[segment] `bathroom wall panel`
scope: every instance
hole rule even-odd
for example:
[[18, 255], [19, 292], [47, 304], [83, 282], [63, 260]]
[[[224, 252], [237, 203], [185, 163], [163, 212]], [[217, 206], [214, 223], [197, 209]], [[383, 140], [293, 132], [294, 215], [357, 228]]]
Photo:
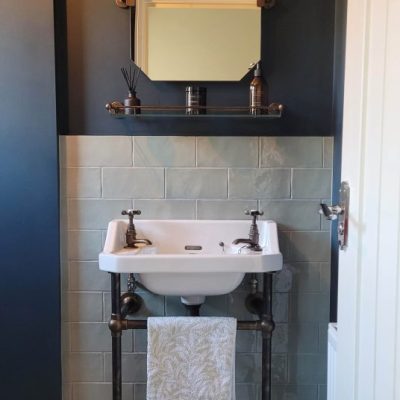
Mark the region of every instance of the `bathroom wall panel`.
[[[309, 186], [310, 193], [301, 193], [306, 198], [294, 199], [293, 187], [297, 184], [295, 171], [323, 172], [330, 185], [332, 140], [325, 140], [321, 137], [208, 137], [144, 137], [124, 138], [124, 145], [119, 148], [121, 137], [85, 136], [62, 136], [59, 141], [66, 160], [73, 160], [71, 155], [91, 150], [86, 160], [78, 156], [73, 168], [65, 168], [62, 186], [68, 185], [69, 189], [63, 191], [69, 198], [63, 200], [73, 206], [69, 215], [64, 215], [62, 226], [69, 234], [63, 245], [69, 247], [63, 275], [69, 275], [69, 282], [65, 282], [63, 293], [65, 320], [64, 334], [69, 341], [64, 348], [64, 366], [70, 360], [78, 373], [66, 372], [63, 384], [73, 397], [63, 400], [96, 400], [100, 392], [109, 393], [110, 371], [110, 355], [106, 338], [109, 333], [101, 331], [102, 322], [109, 320], [111, 301], [108, 273], [98, 271], [97, 255], [105, 235], [105, 221], [98, 204], [107, 203], [106, 210], [110, 219], [113, 214], [111, 205], [116, 204], [115, 217], [119, 215], [121, 202], [127, 202], [142, 210], [141, 218], [237, 219], [248, 218], [242, 213], [245, 208], [262, 207], [265, 212], [264, 218], [276, 219], [280, 227], [280, 245], [285, 261], [285, 270], [274, 277], [273, 313], [277, 324], [273, 339], [273, 399], [278, 400], [291, 396], [301, 399], [313, 400], [322, 399], [325, 387], [325, 332], [329, 315], [330, 243], [329, 226], [322, 224], [318, 212], [319, 194], [314, 193], [321, 181]], [[261, 336], [254, 332], [239, 332], [237, 344], [237, 391], [245, 399], [256, 399], [260, 390], [260, 364]], [[168, 187], [168, 172], [172, 169], [178, 178], [183, 172], [189, 181], [208, 170], [206, 176], [218, 180], [224, 191], [213, 191], [213, 199], [201, 199], [201, 194], [207, 192], [208, 179], [198, 179], [192, 189], [190, 185], [178, 185], [183, 199], [168, 199], [164, 190], [158, 199], [137, 199], [131, 188], [154, 184], [150, 174], [160, 169]], [[134, 386], [135, 400], [145, 400], [145, 373], [146, 331], [136, 331], [124, 339], [124, 379], [129, 390]], [[248, 293], [248, 277], [236, 291], [224, 296], [209, 297], [201, 310], [202, 315], [219, 316], [233, 316], [243, 319], [255, 319], [246, 310], [244, 301]], [[158, 296], [140, 289], [145, 305], [137, 317], [186, 315], [187, 311], [178, 298]], [[104, 199], [110, 191], [104, 191], [110, 180], [121, 179], [125, 172], [137, 169], [144, 171], [136, 180], [125, 180], [125, 189], [117, 200]], [[235, 182], [238, 199], [227, 199], [227, 189], [231, 175], [238, 171], [252, 177], [260, 174], [261, 180]], [[269, 190], [257, 190], [258, 185], [265, 185], [265, 171], [285, 171], [271, 178]], [[87, 385], [86, 371], [80, 372], [86, 366], [93, 368], [93, 378], [98, 381]], [[89, 175], [87, 168], [99, 169], [102, 177], [98, 191], [98, 174]], [[235, 148], [239, 142], [242, 151], [232, 158], [229, 149]], [[125, 167], [109, 167], [121, 159]], [[98, 211], [87, 215], [92, 203]], [[108, 146], [113, 157], [108, 157], [104, 148]], [[183, 164], [176, 165], [184, 151]], [[95, 195], [95, 188], [97, 196], [87, 199], [88, 192]], [[278, 193], [283, 193], [283, 198], [272, 198]], [[126, 289], [126, 276], [121, 286]], [[185, 164], [197, 161], [197, 166]], [[114, 172], [107, 178], [110, 168]], [[285, 192], [280, 190], [283, 181]], [[90, 156], [90, 167], [86, 166]]]
[[[332, 123], [333, 62], [335, 0], [305, 0], [296, 2], [291, 0], [279, 0], [275, 8], [262, 11], [262, 44], [261, 49], [264, 72], [268, 83], [269, 100], [286, 104], [285, 117], [277, 121], [222, 119], [218, 118], [190, 120], [168, 118], [161, 120], [134, 121], [110, 118], [103, 106], [111, 100], [122, 100], [127, 93], [120, 71], [121, 66], [128, 65], [130, 48], [129, 29], [129, 12], [116, 7], [113, 1], [98, 0], [94, 8], [92, 0], [64, 0], [66, 4], [67, 45], [64, 54], [59, 54], [59, 58], [68, 60], [68, 67], [60, 71], [68, 85], [67, 90], [63, 91], [60, 112], [64, 124], [62, 132], [73, 135], [154, 135], [247, 136], [273, 136], [277, 135], [296, 136], [333, 136]], [[166, 82], [152, 82], [143, 75], [138, 85], [138, 94], [143, 104], [184, 105], [186, 83]], [[208, 103], [214, 105], [247, 105], [251, 72], [239, 82], [206, 82]], [[56, 20], [57, 25], [65, 26], [65, 20]]]
[[23, 400], [56, 399], [61, 398], [60, 315], [60, 298], [58, 180], [58, 145], [56, 124], [53, 1], [49, 0], [38, 0], [29, 2], [2, 1], [0, 8], [0, 219], [0, 272], [0, 398], [5, 399]]

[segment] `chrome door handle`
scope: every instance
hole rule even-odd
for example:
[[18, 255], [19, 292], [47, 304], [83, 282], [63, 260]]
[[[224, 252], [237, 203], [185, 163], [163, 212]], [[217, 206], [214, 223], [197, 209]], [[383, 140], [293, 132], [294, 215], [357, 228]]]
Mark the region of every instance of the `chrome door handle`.
[[340, 201], [339, 205], [328, 206], [327, 204], [321, 202], [319, 213], [325, 216], [327, 220], [333, 221], [338, 219], [338, 229], [337, 227], [338, 240], [341, 251], [347, 248], [348, 242], [348, 229], [349, 207], [350, 188], [348, 182], [342, 182], [340, 189]]
[[320, 203], [321, 209], [319, 210], [320, 214], [321, 214], [325, 216], [327, 220], [336, 220], [344, 211], [342, 207], [338, 205], [333, 206], [329, 206], [324, 203]]

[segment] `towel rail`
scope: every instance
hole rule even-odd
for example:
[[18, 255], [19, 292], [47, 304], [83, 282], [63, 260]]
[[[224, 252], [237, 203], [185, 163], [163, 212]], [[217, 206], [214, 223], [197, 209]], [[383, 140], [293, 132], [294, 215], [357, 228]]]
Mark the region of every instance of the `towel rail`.
[[[254, 330], [262, 332], [262, 400], [271, 400], [271, 381], [272, 373], [271, 369], [272, 345], [272, 334], [275, 326], [272, 314], [272, 273], [264, 273], [263, 286], [263, 301], [261, 307], [258, 311], [260, 320], [250, 321], [237, 321], [237, 330]], [[147, 329], [147, 320], [129, 320], [124, 318], [121, 314], [121, 305], [120, 300], [121, 296], [120, 279], [120, 274], [110, 272], [111, 276], [112, 313], [109, 325], [112, 337], [112, 368], [113, 400], [122, 400], [122, 354], [121, 345], [122, 331], [133, 329]]]

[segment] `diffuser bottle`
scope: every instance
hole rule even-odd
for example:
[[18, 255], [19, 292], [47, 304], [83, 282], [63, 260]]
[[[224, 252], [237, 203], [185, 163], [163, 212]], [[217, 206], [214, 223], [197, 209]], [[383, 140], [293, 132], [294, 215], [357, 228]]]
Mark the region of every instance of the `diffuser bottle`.
[[124, 114], [131, 115], [141, 114], [141, 103], [140, 99], [136, 95], [136, 89], [139, 77], [142, 70], [135, 65], [133, 71], [130, 65], [129, 71], [125, 68], [121, 68], [121, 71], [128, 89], [128, 97], [124, 101]]
[[[128, 92], [128, 96], [129, 97], [124, 100], [124, 106], [132, 107], [133, 106], [138, 106], [142, 105], [140, 99], [136, 97], [136, 91], [133, 90], [132, 92], [130, 91]], [[141, 112], [140, 108], [125, 108], [125, 114], [140, 114]]]
[[249, 101], [250, 109], [250, 114], [257, 115], [262, 113], [262, 107], [264, 104], [264, 87], [262, 79], [262, 74], [260, 66], [260, 63], [257, 63], [256, 68], [254, 72], [254, 77], [250, 84], [250, 103]]

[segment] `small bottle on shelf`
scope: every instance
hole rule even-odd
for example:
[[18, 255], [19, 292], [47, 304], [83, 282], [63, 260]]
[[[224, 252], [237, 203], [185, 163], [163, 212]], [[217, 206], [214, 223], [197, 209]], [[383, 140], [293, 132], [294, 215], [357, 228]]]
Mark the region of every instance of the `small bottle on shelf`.
[[250, 84], [250, 103], [249, 101], [250, 109], [250, 114], [255, 115], [262, 114], [262, 108], [264, 104], [264, 88], [260, 63], [257, 63], [254, 73], [254, 77]]

